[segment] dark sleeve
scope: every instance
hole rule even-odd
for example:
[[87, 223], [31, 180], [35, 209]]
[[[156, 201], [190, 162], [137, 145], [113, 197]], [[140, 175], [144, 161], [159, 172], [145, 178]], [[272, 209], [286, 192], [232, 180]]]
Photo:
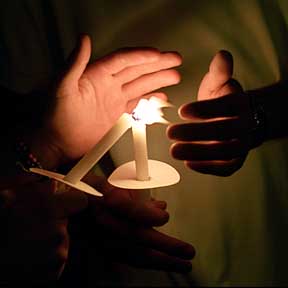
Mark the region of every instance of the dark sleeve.
[[41, 91], [34, 91], [30, 93], [19, 93], [2, 86], [0, 86], [0, 138], [0, 184], [3, 184], [4, 180], [15, 176], [18, 172], [18, 168], [14, 165], [17, 161], [17, 156], [15, 153], [16, 142], [20, 140], [22, 135], [27, 135], [40, 128], [44, 123], [45, 115], [49, 106], [47, 94]]

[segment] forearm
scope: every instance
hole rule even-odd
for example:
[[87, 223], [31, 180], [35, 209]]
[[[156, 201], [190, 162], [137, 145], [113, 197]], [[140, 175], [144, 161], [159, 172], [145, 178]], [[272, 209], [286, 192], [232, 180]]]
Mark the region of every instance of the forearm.
[[283, 81], [266, 87], [249, 91], [250, 95], [255, 98], [255, 102], [262, 106], [264, 111], [265, 131], [265, 140], [269, 140], [277, 138], [288, 137], [288, 114], [287, 110], [288, 100], [288, 81]]

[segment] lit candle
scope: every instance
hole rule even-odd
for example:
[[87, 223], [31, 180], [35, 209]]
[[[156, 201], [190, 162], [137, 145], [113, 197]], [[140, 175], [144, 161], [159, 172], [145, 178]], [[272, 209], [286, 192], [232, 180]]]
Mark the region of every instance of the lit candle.
[[134, 146], [134, 155], [136, 170], [136, 179], [141, 181], [145, 181], [149, 180], [148, 156], [147, 147], [146, 128], [146, 124], [140, 121], [138, 123], [137, 119], [132, 125], [133, 142]]
[[116, 142], [131, 126], [131, 118], [129, 114], [124, 113], [120, 118], [116, 124], [97, 144], [94, 148], [85, 155], [68, 173], [65, 177], [64, 180], [73, 184], [75, 184], [79, 182], [93, 167], [101, 158]]
[[175, 184], [180, 180], [180, 175], [173, 167], [166, 163], [160, 161], [148, 159], [146, 136], [146, 125], [157, 123], [161, 123], [168, 124], [168, 121], [163, 118], [163, 114], [161, 108], [166, 107], [170, 107], [173, 105], [152, 96], [149, 100], [141, 99], [132, 114], [132, 127], [135, 156], [135, 161], [131, 161], [123, 164], [112, 173], [108, 179], [108, 182], [112, 185], [124, 189], [140, 189], [140, 191], [133, 196], [140, 201], [148, 201], [151, 197], [151, 188], [162, 187]]
[[134, 145], [135, 159], [137, 175], [137, 180], [144, 181], [148, 181], [149, 179], [147, 146], [146, 137], [146, 124], [151, 124], [156, 122], [165, 123], [167, 122], [162, 116], [160, 109], [164, 104], [156, 98], [152, 96], [149, 100], [145, 99], [141, 99], [132, 114], [132, 120], [131, 115], [124, 113], [108, 133], [98, 142], [96, 146], [83, 157], [68, 173], [64, 178], [64, 180], [72, 184], [78, 183], [93, 167], [101, 158], [132, 125]]
[[92, 187], [81, 181], [81, 180], [128, 129], [132, 127], [135, 157], [135, 160], [118, 167], [110, 176], [108, 180], [114, 186], [126, 189], [142, 189], [137, 198], [143, 201], [151, 198], [150, 193], [150, 188], [160, 187], [174, 184], [178, 182], [180, 177], [177, 171], [172, 167], [165, 163], [153, 160], [148, 160], [146, 133], [146, 125], [157, 123], [169, 123], [163, 118], [162, 107], [171, 107], [171, 104], [152, 96], [149, 100], [141, 99], [131, 115], [124, 113], [119, 119], [114, 127], [98, 142], [96, 146], [91, 149], [69, 172], [66, 176], [61, 174], [37, 168], [29, 168], [32, 172], [49, 177], [65, 184], [93, 195], [103, 195], [97, 191]]
[[131, 115], [133, 120], [132, 129], [134, 149], [134, 155], [136, 171], [136, 179], [140, 181], [148, 181], [150, 177], [149, 175], [148, 154], [147, 149], [146, 124], [152, 124], [156, 122], [167, 123], [167, 121], [162, 117], [162, 113], [160, 109], [167, 103], [157, 98], [153, 97], [148, 100], [146, 99], [141, 99]]

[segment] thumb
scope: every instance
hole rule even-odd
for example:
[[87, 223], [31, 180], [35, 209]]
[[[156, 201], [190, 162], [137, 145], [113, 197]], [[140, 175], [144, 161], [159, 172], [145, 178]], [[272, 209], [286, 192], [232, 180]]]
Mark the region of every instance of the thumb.
[[232, 76], [233, 72], [233, 58], [229, 51], [221, 50], [214, 56], [210, 64], [208, 73], [204, 77], [200, 85], [198, 93], [198, 100], [206, 100], [210, 99], [215, 98], [215, 94], [222, 88], [222, 86], [226, 84]]
[[84, 35], [80, 36], [75, 48], [69, 58], [68, 62], [68, 66], [63, 80], [69, 82], [69, 84], [77, 82], [80, 78], [85, 70], [90, 58], [91, 54], [91, 41], [89, 36], [87, 35]]

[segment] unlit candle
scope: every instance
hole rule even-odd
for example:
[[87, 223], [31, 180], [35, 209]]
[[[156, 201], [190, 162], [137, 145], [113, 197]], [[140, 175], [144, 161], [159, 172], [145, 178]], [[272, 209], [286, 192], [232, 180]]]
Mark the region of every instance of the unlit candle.
[[131, 126], [131, 118], [128, 114], [124, 113], [117, 122], [107, 134], [96, 144], [92, 150], [87, 153], [69, 172], [65, 177], [64, 180], [73, 184], [78, 183], [93, 167], [101, 158], [115, 143]]

